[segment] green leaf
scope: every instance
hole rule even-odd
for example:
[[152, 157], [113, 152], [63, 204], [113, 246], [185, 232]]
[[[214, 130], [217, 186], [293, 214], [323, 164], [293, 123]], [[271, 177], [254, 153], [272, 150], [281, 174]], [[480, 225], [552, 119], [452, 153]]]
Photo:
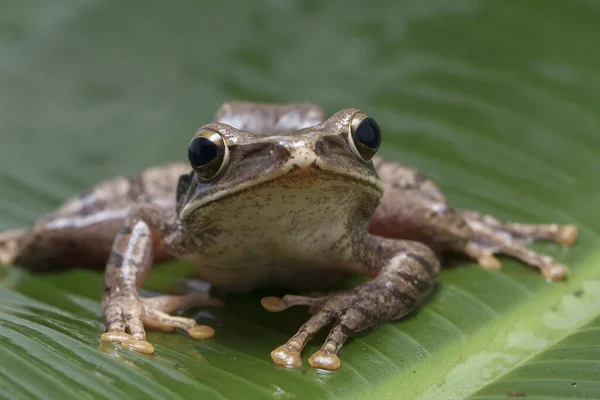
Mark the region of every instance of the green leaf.
[[[107, 177], [136, 172], [147, 166], [185, 158], [186, 145], [196, 128], [209, 121], [219, 104], [231, 98], [273, 102], [314, 101], [331, 112], [344, 107], [360, 107], [376, 118], [385, 133], [383, 155], [417, 167], [440, 184], [455, 206], [483, 211], [501, 218], [536, 223], [575, 223], [580, 229], [580, 241], [570, 250], [549, 243], [531, 246], [570, 265], [568, 281], [548, 284], [534, 271], [504, 257], [502, 272], [486, 271], [463, 259], [443, 272], [438, 291], [422, 309], [405, 320], [384, 325], [354, 337], [342, 350], [343, 369], [326, 374], [307, 367], [290, 371], [272, 365], [268, 352], [288, 339], [308, 317], [305, 308], [271, 315], [260, 308], [260, 294], [232, 296], [221, 310], [193, 310], [188, 314], [217, 328], [216, 338], [197, 342], [180, 333], [149, 333], [157, 353], [148, 357], [99, 342], [102, 325], [100, 310], [101, 272], [78, 270], [35, 275], [17, 267], [0, 271], [0, 396], [9, 399], [50, 398], [257, 398], [493, 399], [524, 395], [528, 398], [600, 398], [600, 162], [599, 136], [600, 54], [597, 50], [599, 7], [594, 1], [570, 0], [479, 2], [471, 0], [413, 2], [377, 1], [371, 5], [357, 0], [232, 2], [67, 0], [5, 0], [0, 6], [0, 230], [29, 225], [72, 195]], [[178, 284], [190, 267], [180, 262], [156, 266], [145, 288], [156, 293]], [[323, 334], [305, 350], [305, 358], [319, 347]]]

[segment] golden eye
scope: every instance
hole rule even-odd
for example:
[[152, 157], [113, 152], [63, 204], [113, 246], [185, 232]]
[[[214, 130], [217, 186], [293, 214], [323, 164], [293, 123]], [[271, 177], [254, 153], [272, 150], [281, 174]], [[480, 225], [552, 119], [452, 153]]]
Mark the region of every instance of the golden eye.
[[348, 142], [352, 150], [358, 157], [364, 161], [370, 161], [378, 150], [381, 143], [381, 132], [378, 125], [374, 119], [359, 111], [353, 118], [349, 128]]
[[188, 157], [190, 164], [200, 179], [204, 181], [209, 181], [215, 178], [227, 163], [228, 159], [228, 149], [221, 135], [214, 131], [205, 129], [199, 131], [191, 141], [188, 148]]

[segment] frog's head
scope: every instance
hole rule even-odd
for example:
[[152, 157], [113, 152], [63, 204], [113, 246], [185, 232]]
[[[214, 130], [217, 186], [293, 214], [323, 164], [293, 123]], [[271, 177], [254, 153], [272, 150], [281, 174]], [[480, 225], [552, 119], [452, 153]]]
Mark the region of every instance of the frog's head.
[[[178, 192], [179, 213], [182, 220], [210, 204], [214, 206], [217, 201], [226, 205], [225, 199], [234, 196], [238, 197], [248, 192], [254, 200], [262, 187], [270, 187], [262, 194], [266, 196], [275, 192], [300, 193], [302, 188], [313, 189], [319, 185], [319, 193], [327, 191], [327, 186], [336, 187], [345, 185], [373, 200], [375, 205], [381, 193], [380, 183], [371, 160], [380, 146], [381, 138], [380, 129], [374, 119], [357, 109], [346, 109], [338, 112], [322, 123], [311, 127], [287, 133], [267, 134], [237, 130], [232, 126], [220, 123], [211, 123], [200, 128], [190, 142], [188, 152], [189, 160], [193, 170], [189, 175], [182, 178]], [[322, 200], [317, 195], [314, 202]]]

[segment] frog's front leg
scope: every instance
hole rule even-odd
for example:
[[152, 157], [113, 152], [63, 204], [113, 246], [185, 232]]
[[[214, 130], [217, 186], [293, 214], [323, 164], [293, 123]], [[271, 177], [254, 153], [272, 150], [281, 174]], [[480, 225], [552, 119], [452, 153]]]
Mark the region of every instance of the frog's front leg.
[[572, 225], [545, 224], [533, 225], [501, 221], [491, 216], [468, 210], [459, 210], [451, 207], [440, 190], [434, 183], [414, 170], [393, 162], [388, 162], [376, 156], [374, 163], [384, 188], [384, 193], [379, 206], [371, 219], [370, 231], [378, 235], [389, 237], [418, 240], [428, 244], [436, 250], [462, 252], [475, 260], [483, 267], [489, 269], [497, 269], [501, 267], [500, 261], [493, 255], [497, 253], [506, 254], [540, 270], [543, 276], [552, 280], [563, 279], [568, 271], [567, 267], [548, 256], [537, 253], [527, 248], [528, 243], [535, 240], [549, 240], [564, 245], [572, 245], [577, 239], [577, 228]]
[[175, 218], [158, 206], [143, 204], [132, 206], [129, 213], [115, 239], [107, 264], [105, 273], [102, 306], [108, 330], [102, 336], [102, 340], [108, 342], [119, 342], [122, 346], [139, 352], [148, 354], [154, 352], [154, 347], [145, 340], [145, 327], [171, 331], [175, 328], [185, 329], [193, 338], [205, 338], [215, 333], [210, 327], [197, 325], [193, 319], [172, 316], [167, 313], [177, 310], [199, 305], [219, 305], [221, 301], [210, 299], [206, 293], [195, 293], [179, 296], [162, 296], [145, 299], [140, 298], [138, 291], [150, 271], [153, 261], [153, 254], [161, 245], [175, 251], [180, 247], [183, 236]]
[[420, 243], [409, 241], [400, 241], [369, 235], [364, 243], [357, 244], [354, 254], [354, 260], [348, 260], [348, 265], [352, 265], [352, 271], [370, 275], [375, 277], [351, 290], [318, 297], [286, 296], [282, 298], [268, 297], [262, 300], [263, 306], [271, 312], [280, 311], [296, 305], [309, 305], [314, 314], [287, 343], [274, 350], [271, 354], [274, 364], [290, 367], [302, 366], [301, 352], [308, 341], [319, 331], [332, 322], [334, 325], [322, 347], [310, 357], [309, 362], [312, 367], [328, 370], [340, 369], [341, 363], [337, 353], [350, 335], [371, 327], [382, 321], [401, 318], [414, 310], [433, 288], [440, 268], [439, 262], [434, 252], [428, 247]]

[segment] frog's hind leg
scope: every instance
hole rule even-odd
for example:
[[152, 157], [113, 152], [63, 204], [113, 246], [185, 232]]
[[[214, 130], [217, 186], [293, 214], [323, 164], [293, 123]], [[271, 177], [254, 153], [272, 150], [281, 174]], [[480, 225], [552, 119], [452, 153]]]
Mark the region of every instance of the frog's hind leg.
[[[25, 267], [31, 270], [42, 271], [68, 267], [104, 267], [109, 254], [112, 242], [123, 218], [100, 220], [87, 226], [58, 226], [53, 224], [51, 219], [45, 219], [38, 222], [31, 228], [0, 233], [0, 264], [13, 264]], [[61, 220], [77, 221], [78, 217], [61, 218]]]
[[[104, 267], [108, 258], [114, 238], [125, 219], [131, 206], [138, 203], [152, 203], [164, 208], [174, 208], [176, 186], [179, 175], [190, 167], [185, 164], [176, 163], [147, 169], [137, 176], [119, 177], [102, 182], [89, 190], [68, 200], [56, 210], [36, 222], [32, 228], [0, 232], [0, 264], [16, 264], [34, 270], [47, 270], [66, 267]], [[167, 259], [171, 256], [161, 249], [157, 249], [156, 257], [158, 261]]]
[[540, 254], [526, 247], [526, 244], [536, 240], [548, 240], [564, 245], [572, 245], [577, 239], [577, 228], [572, 225], [542, 224], [538, 225], [530, 225], [513, 222], [503, 222], [491, 216], [469, 210], [465, 210], [460, 212], [472, 232], [472, 238], [463, 249], [465, 253], [476, 260], [482, 266], [486, 268], [497, 269], [501, 266], [499, 261], [492, 254], [497, 253], [503, 253], [518, 259], [527, 264], [538, 268], [545, 277], [552, 280], [563, 279], [569, 269], [564, 265], [555, 261], [552, 257]]
[[536, 252], [526, 247], [528, 243], [538, 240], [550, 240], [562, 245], [572, 245], [577, 239], [577, 228], [572, 225], [545, 224], [531, 225], [514, 222], [501, 221], [491, 216], [468, 210], [458, 210], [450, 206], [440, 189], [431, 181], [414, 170], [393, 162], [388, 162], [376, 156], [374, 164], [382, 180], [384, 191], [380, 204], [370, 222], [370, 231], [378, 235], [393, 238], [418, 240], [439, 251], [461, 252], [476, 260], [483, 267], [489, 269], [497, 269], [502, 266], [494, 254], [506, 254], [540, 270], [544, 277], [554, 280], [564, 279], [568, 268], [551, 257]]

